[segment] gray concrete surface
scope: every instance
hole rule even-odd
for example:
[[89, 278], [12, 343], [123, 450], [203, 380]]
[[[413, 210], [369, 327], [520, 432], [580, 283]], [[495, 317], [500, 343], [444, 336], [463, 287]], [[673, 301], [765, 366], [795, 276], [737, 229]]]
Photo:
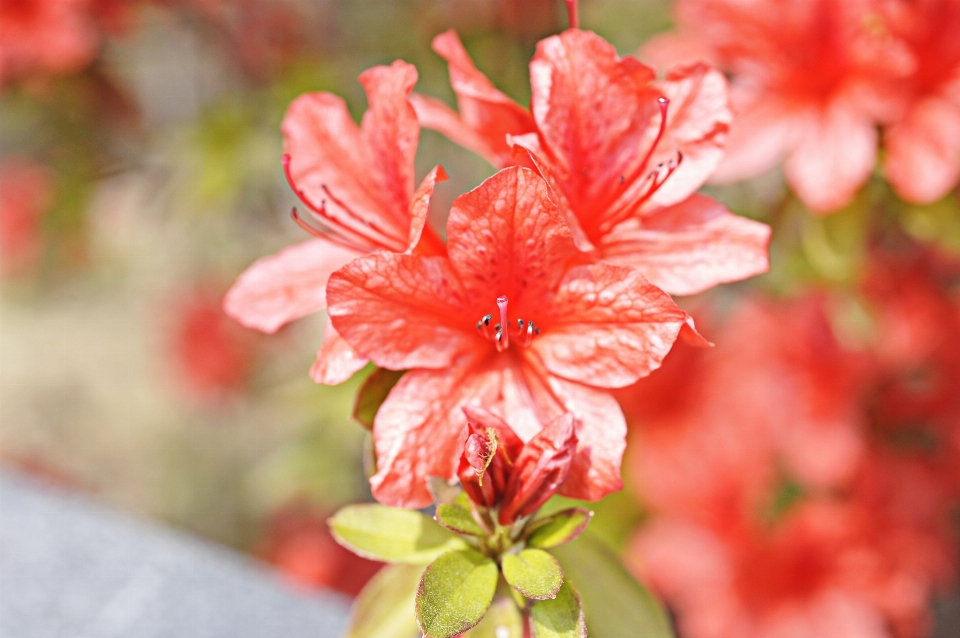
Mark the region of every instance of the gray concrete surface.
[[343, 598], [300, 595], [285, 588], [276, 575], [241, 555], [202, 540], [113, 512], [84, 498], [37, 483], [6, 471], [0, 471], [0, 637], [5, 638], [320, 638], [340, 636], [346, 624], [347, 603]]

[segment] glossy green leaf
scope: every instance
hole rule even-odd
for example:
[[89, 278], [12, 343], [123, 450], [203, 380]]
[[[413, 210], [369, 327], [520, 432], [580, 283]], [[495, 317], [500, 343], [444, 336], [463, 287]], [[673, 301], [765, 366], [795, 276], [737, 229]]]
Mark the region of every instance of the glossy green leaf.
[[458, 533], [475, 536], [486, 536], [487, 532], [475, 521], [471, 513], [465, 508], [456, 504], [441, 504], [437, 508], [435, 517], [438, 523], [444, 527]]
[[[540, 600], [533, 605], [531, 611], [531, 621], [534, 638], [585, 638], [587, 634], [583, 611], [579, 597], [574, 587], [568, 583], [564, 583], [554, 599]], [[640, 632], [633, 632], [634, 637], [646, 637]]]
[[563, 582], [563, 572], [557, 559], [545, 551], [538, 549], [525, 549], [516, 554], [505, 554], [501, 560], [502, 571], [505, 579], [509, 585], [528, 598], [539, 600], [555, 597]]
[[589, 535], [585, 535], [573, 542], [551, 550], [563, 566], [566, 580], [576, 585], [580, 593], [591, 638], [675, 638], [666, 613], [654, 598], [624, 568], [616, 556]]
[[464, 541], [425, 515], [415, 511], [388, 507], [377, 504], [360, 504], [343, 507], [328, 521], [334, 538], [342, 545], [360, 556], [381, 561], [395, 563], [426, 564], [448, 551], [465, 547]]
[[535, 521], [533, 530], [528, 537], [526, 542], [528, 547], [550, 548], [555, 547], [573, 540], [585, 530], [593, 515], [593, 511], [583, 508], [571, 508], [552, 515], [539, 521]]
[[464, 634], [464, 638], [523, 638], [523, 627], [520, 612], [512, 597], [497, 597], [478, 625]]
[[473, 549], [465, 549], [444, 554], [428, 566], [421, 579], [416, 599], [416, 615], [422, 631], [429, 638], [448, 638], [464, 632], [478, 624], [490, 606], [496, 589], [499, 573], [496, 562]]
[[420, 634], [414, 611], [416, 594], [424, 567], [412, 565], [389, 565], [384, 568], [371, 579], [357, 598], [351, 611], [350, 623], [344, 638], [417, 638]]
[[368, 376], [358, 391], [351, 416], [366, 429], [371, 430], [377, 412], [389, 393], [403, 375], [405, 371], [394, 371], [378, 368]]

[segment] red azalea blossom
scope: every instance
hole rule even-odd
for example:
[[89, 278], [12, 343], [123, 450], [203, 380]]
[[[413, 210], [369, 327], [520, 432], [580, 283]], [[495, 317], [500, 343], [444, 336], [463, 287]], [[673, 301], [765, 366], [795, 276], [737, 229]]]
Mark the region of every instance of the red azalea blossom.
[[960, 36], [960, 0], [893, 0], [885, 5], [891, 31], [906, 42], [915, 64], [914, 72], [897, 88], [907, 99], [905, 111], [885, 132], [885, 148], [884, 173], [900, 196], [912, 202], [927, 203], [940, 199], [956, 186], [960, 177]]
[[[242, 274], [223, 300], [225, 312], [244, 326], [272, 333], [290, 321], [321, 311], [326, 305], [326, 284], [331, 273], [353, 259], [375, 250], [438, 252], [444, 250], [441, 241], [425, 222], [435, 182], [446, 178], [440, 166], [433, 170], [414, 193], [414, 161], [419, 135], [418, 121], [407, 98], [418, 78], [415, 67], [398, 60], [389, 67], [378, 66], [360, 75], [370, 106], [359, 127], [353, 122], [342, 99], [329, 93], [306, 93], [289, 106], [282, 126], [285, 148], [284, 166], [290, 183], [309, 211], [308, 216], [293, 215], [300, 225], [315, 235], [314, 239], [289, 247], [272, 256], [259, 259]], [[340, 383], [362, 367], [367, 362], [352, 352], [329, 325], [311, 375], [319, 383]]]
[[338, 331], [356, 351], [386, 369], [407, 370], [375, 415], [374, 432], [378, 471], [370, 480], [375, 497], [388, 505], [420, 508], [432, 502], [426, 484], [427, 476], [454, 478], [460, 451], [455, 448], [464, 404], [482, 405], [509, 416], [519, 438], [528, 442], [549, 422], [568, 411], [577, 419], [579, 444], [571, 472], [559, 493], [575, 498], [596, 499], [620, 488], [619, 466], [626, 434], [622, 414], [606, 388], [623, 387], [657, 367], [688, 320], [687, 315], [634, 268], [592, 262], [578, 250], [545, 182], [531, 170], [517, 167], [503, 170], [454, 202], [447, 224], [447, 257], [378, 252], [353, 261], [332, 276], [328, 285], [329, 313]]
[[88, 1], [84, 0], [0, 0], [0, 87], [12, 79], [34, 72], [59, 74], [79, 71], [93, 60], [99, 41], [99, 36], [89, 13]]
[[783, 160], [786, 179], [799, 198], [817, 213], [829, 213], [846, 205], [875, 168], [878, 141], [875, 124], [892, 116], [895, 100], [890, 81], [907, 70], [910, 59], [887, 31], [880, 13], [881, 0], [679, 0], [676, 9], [678, 32], [655, 40], [645, 50], [653, 59], [670, 64], [693, 60], [709, 60], [732, 75], [731, 96], [736, 115], [727, 145], [727, 154], [713, 179], [719, 182], [732, 182], [759, 175]]
[[5, 158], [0, 166], [0, 272], [4, 277], [32, 272], [38, 264], [43, 250], [42, 217], [51, 202], [54, 176], [48, 169], [25, 158]]
[[458, 441], [458, 448], [463, 449], [456, 474], [461, 485], [473, 502], [487, 508], [499, 507], [498, 521], [502, 525], [508, 525], [535, 512], [555, 494], [567, 478], [573, 461], [578, 442], [573, 414], [565, 413], [546, 426], [524, 445], [504, 420], [480, 408], [464, 405], [464, 411], [469, 420]]
[[415, 94], [412, 98], [423, 126], [437, 130], [501, 167], [532, 162], [552, 186], [579, 247], [607, 261], [639, 267], [648, 279], [670, 294], [694, 294], [720, 283], [740, 280], [767, 271], [769, 227], [734, 215], [713, 199], [694, 194], [720, 162], [731, 117], [724, 76], [701, 63], [675, 68], [659, 81], [652, 70], [631, 56], [619, 57], [611, 45], [592, 33], [575, 29], [542, 40], [530, 65], [532, 104], [530, 112], [511, 100], [477, 70], [453, 31], [435, 37], [434, 49], [448, 61], [460, 112], [456, 113], [438, 101]]

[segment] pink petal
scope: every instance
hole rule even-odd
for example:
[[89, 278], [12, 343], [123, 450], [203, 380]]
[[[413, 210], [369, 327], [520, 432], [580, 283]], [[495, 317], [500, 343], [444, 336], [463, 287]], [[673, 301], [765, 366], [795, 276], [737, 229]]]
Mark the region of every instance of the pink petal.
[[771, 230], [767, 225], [735, 215], [718, 202], [705, 196], [695, 194], [678, 204], [658, 209], [640, 219], [622, 225], [606, 236], [598, 248], [604, 260], [613, 263], [637, 267], [655, 285], [671, 295], [687, 295], [699, 293], [718, 284], [742, 280], [767, 271], [769, 267], [768, 248]]
[[888, 130], [885, 139], [887, 154], [884, 166], [884, 173], [900, 196], [914, 203], [930, 203], [938, 200], [948, 193], [960, 181], [960, 104], [937, 97], [930, 97], [914, 105], [903, 119]]
[[356, 354], [346, 341], [340, 336], [328, 318], [321, 347], [318, 351], [316, 359], [310, 370], [310, 376], [317, 384], [337, 385], [346, 381], [367, 364], [368, 360]]
[[500, 166], [506, 158], [502, 148], [498, 150], [495, 144], [481, 132], [464, 122], [459, 114], [442, 102], [434, 98], [415, 93], [410, 96], [410, 101], [416, 112], [420, 125], [424, 128], [438, 132], [457, 144], [477, 154], [494, 166]]
[[743, 92], [733, 91], [735, 116], [725, 144], [725, 154], [720, 164], [710, 179], [714, 183], [734, 183], [760, 175], [772, 169], [782, 160], [787, 149], [797, 137], [797, 118], [772, 101], [743, 96]]
[[224, 312], [243, 326], [272, 334], [287, 323], [323, 309], [326, 304], [326, 287], [328, 279], [333, 272], [362, 254], [319, 238], [288, 247], [273, 255], [259, 259], [242, 273], [227, 293], [223, 302]]

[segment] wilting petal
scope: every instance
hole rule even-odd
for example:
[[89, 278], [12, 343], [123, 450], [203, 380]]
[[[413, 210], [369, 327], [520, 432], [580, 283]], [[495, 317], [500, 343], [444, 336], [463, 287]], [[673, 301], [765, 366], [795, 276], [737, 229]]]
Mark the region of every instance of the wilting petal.
[[432, 48], [448, 62], [451, 85], [457, 97], [461, 120], [484, 138], [487, 149], [480, 154], [499, 167], [511, 164], [511, 152], [505, 136], [522, 134], [536, 130], [533, 121], [528, 111], [497, 89], [474, 65], [455, 31], [451, 30], [434, 37]]
[[407, 253], [416, 252], [423, 254], [445, 254], [445, 248], [443, 243], [427, 224], [429, 209], [436, 183], [445, 181], [449, 178], [442, 167], [438, 165], [426, 176], [412, 198], [409, 206], [410, 230]]
[[321, 237], [288, 247], [273, 255], [259, 259], [241, 274], [225, 296], [223, 304], [224, 312], [242, 325], [268, 333], [273, 333], [287, 323], [323, 309], [326, 304], [326, 286], [331, 273], [362, 254], [330, 242]]
[[591, 32], [570, 30], [540, 41], [530, 67], [532, 94], [532, 109], [544, 147], [571, 203], [578, 216], [588, 215], [591, 202], [607, 201], [612, 190], [627, 181], [639, 179], [646, 152], [653, 141], [659, 122], [658, 92], [652, 87], [653, 71], [632, 57], [618, 57], [613, 46]]
[[729, 89], [724, 75], [702, 63], [672, 69], [658, 86], [670, 101], [665, 133], [651, 161], [655, 164], [675, 159], [678, 152], [683, 154], [680, 165], [653, 195], [652, 202], [661, 205], [673, 204], [684, 200], [705, 183], [723, 158], [726, 139], [733, 118], [729, 102]]
[[673, 344], [688, 316], [664, 292], [647, 281], [637, 269], [607, 264], [594, 264], [571, 269], [557, 291], [541, 320], [546, 329], [530, 346], [551, 373], [575, 381], [606, 388], [623, 387], [656, 369]]
[[695, 194], [679, 204], [658, 209], [640, 219], [622, 225], [606, 237], [598, 248], [604, 260], [639, 268], [651, 283], [672, 295], [687, 295], [699, 293], [721, 283], [737, 281], [765, 272], [769, 269], [768, 247], [771, 231], [767, 225], [732, 214], [720, 203], [710, 198]]
[[884, 165], [884, 173], [900, 196], [913, 203], [931, 203], [941, 198], [957, 185], [960, 174], [960, 105], [938, 97], [931, 97], [915, 105], [903, 120], [888, 130], [885, 139], [887, 154]]
[[507, 295], [512, 305], [522, 308], [541, 304], [563, 274], [568, 261], [577, 254], [571, 234], [551, 197], [546, 183], [532, 170], [512, 166], [495, 174], [477, 188], [457, 198], [452, 207], [448, 221], [448, 251], [452, 265], [460, 275], [465, 288], [475, 297], [490, 296], [484, 300], [492, 305], [498, 295]]
[[456, 274], [445, 258], [377, 252], [355, 260], [334, 274], [328, 284], [329, 314], [337, 330], [358, 353], [369, 358], [379, 366], [394, 370], [418, 368], [443, 368], [454, 364], [458, 356], [482, 343], [475, 330], [476, 317], [464, 317], [464, 296]]
[[532, 439], [526, 444], [514, 464], [507, 486], [499, 516], [500, 523], [506, 525], [522, 517], [531, 515], [557, 492], [569, 474], [577, 445], [574, 415], [566, 413], [548, 424]]
[[784, 169], [787, 180], [798, 196], [805, 204], [818, 213], [828, 213], [843, 207], [851, 201], [856, 192], [866, 181], [873, 170], [876, 160], [877, 134], [874, 124], [851, 110], [836, 105], [826, 111], [810, 114], [799, 143], [787, 158]]
[[328, 317], [321, 347], [318, 352], [316, 359], [310, 370], [310, 376], [317, 384], [336, 385], [346, 381], [367, 364], [368, 360], [358, 355], [337, 332]]

